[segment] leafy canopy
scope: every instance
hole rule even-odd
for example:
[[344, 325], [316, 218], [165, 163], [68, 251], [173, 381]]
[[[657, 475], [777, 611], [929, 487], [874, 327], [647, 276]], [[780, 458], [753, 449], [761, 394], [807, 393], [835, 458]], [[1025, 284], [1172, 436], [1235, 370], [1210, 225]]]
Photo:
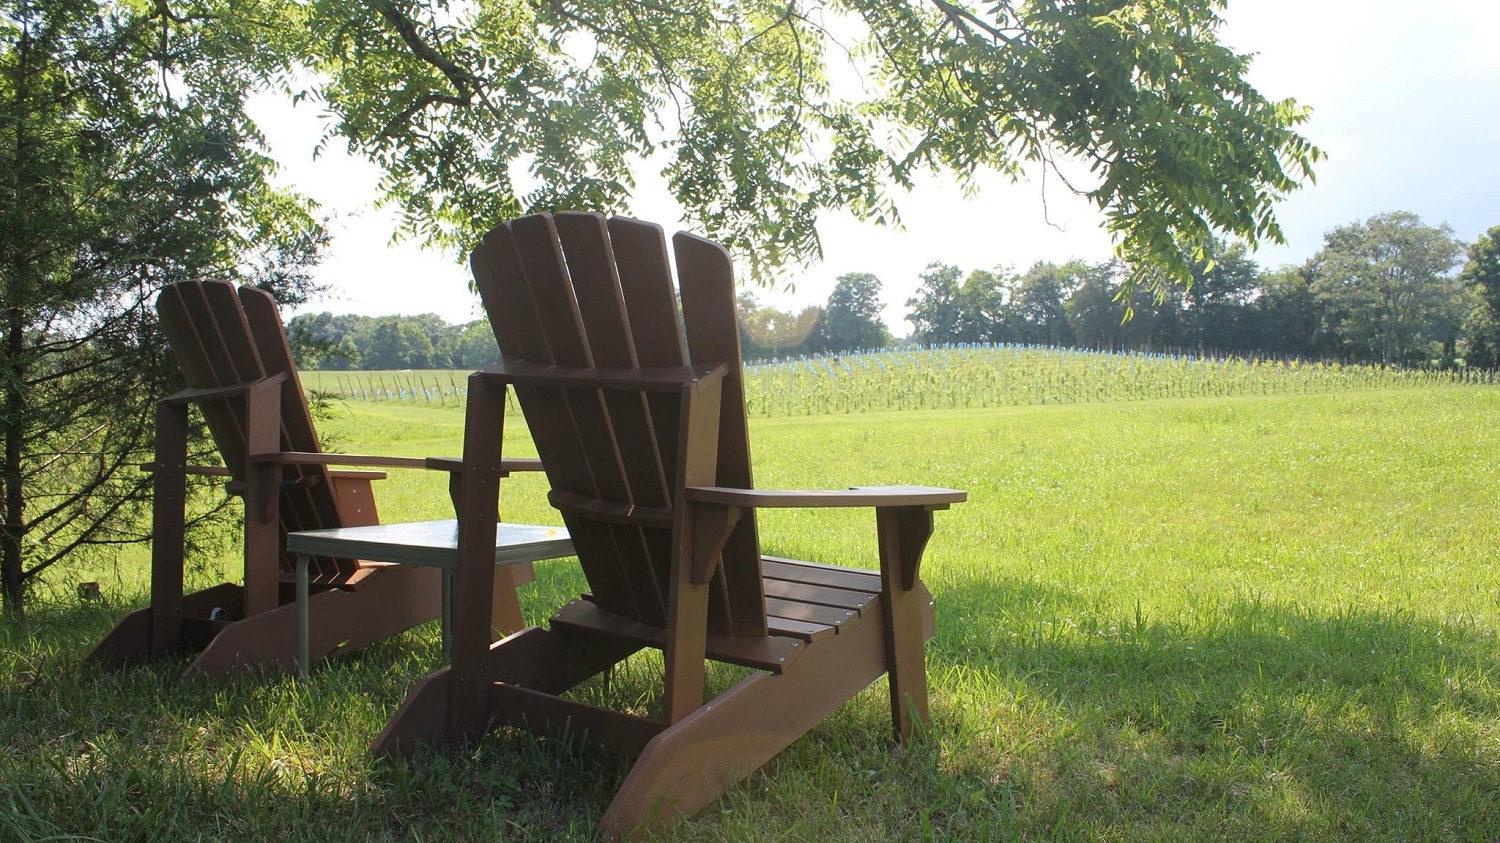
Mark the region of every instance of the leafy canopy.
[[1323, 154], [1295, 130], [1309, 112], [1291, 100], [1268, 101], [1244, 80], [1249, 60], [1216, 40], [1225, 0], [1008, 0], [974, 5], [946, 0], [837, 0], [816, 6], [776, 0], [533, 3], [523, 0], [418, 3], [411, 0], [310, 0], [294, 30], [309, 33], [301, 58], [318, 76], [299, 96], [320, 96], [335, 119], [331, 132], [383, 167], [386, 199], [401, 210], [405, 233], [462, 252], [495, 221], [524, 212], [570, 208], [627, 211], [637, 169], [648, 156], [661, 155], [668, 184], [695, 224], [730, 247], [763, 283], [782, 265], [820, 257], [817, 218], [830, 210], [891, 224], [901, 220], [894, 196], [923, 172], [947, 173], [969, 189], [984, 169], [1017, 176], [1029, 164], [1056, 178], [1060, 159], [1082, 160], [1092, 172], [1088, 184], [1061, 181], [1102, 208], [1122, 256], [1151, 283], [1188, 279], [1218, 234], [1281, 243], [1272, 204], [1307, 178]]

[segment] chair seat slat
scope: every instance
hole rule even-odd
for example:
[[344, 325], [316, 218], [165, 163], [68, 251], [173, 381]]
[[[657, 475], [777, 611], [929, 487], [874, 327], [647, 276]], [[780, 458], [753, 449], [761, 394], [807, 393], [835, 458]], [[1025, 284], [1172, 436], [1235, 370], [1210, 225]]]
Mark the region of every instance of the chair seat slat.
[[789, 564], [773, 558], [762, 557], [762, 573], [767, 578], [872, 593], [877, 592], [882, 588], [878, 572], [855, 569], [843, 569], [807, 564]]
[[[639, 623], [606, 611], [588, 601], [574, 600], [563, 607], [551, 617], [551, 628], [586, 634], [598, 634], [660, 649], [665, 642], [666, 634], [664, 628]], [[708, 658], [779, 674], [807, 649], [801, 640], [778, 635], [756, 638], [721, 635], [709, 635], [707, 641]]]
[[846, 621], [858, 616], [855, 610], [771, 597], [766, 597], [766, 608], [768, 617], [796, 620], [833, 627], [835, 630]]
[[836, 634], [836, 628], [829, 625], [771, 616], [767, 616], [767, 622], [768, 628], [773, 636], [795, 637], [807, 643], [811, 643], [831, 636]]
[[781, 580], [768, 579], [764, 581], [765, 596], [852, 610], [861, 614], [876, 598], [877, 594]]

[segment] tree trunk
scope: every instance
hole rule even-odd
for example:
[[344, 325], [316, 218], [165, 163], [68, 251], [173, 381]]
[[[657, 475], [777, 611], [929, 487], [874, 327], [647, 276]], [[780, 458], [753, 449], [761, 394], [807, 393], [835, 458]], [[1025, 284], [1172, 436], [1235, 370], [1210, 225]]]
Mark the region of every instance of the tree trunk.
[[[22, 307], [25, 275], [30, 268], [18, 255], [8, 254], [4, 269], [9, 307], [5, 309], [4, 359], [0, 361], [0, 377], [4, 377], [3, 413], [0, 417], [0, 434], [4, 443], [3, 465], [0, 469], [3, 491], [0, 518], [0, 601], [6, 614], [19, 615], [23, 610], [24, 584], [23, 540], [26, 530], [22, 461], [22, 445], [27, 425], [23, 385], [26, 373], [22, 355], [25, 349], [25, 312]], [[17, 116], [24, 115], [29, 93], [30, 48], [29, 7], [22, 5], [23, 22], [16, 49], [17, 65], [13, 103], [10, 110]], [[14, 159], [9, 162], [9, 201], [16, 202], [24, 196], [26, 160], [29, 153], [25, 119], [15, 119]]]
[[6, 614], [19, 615], [23, 610], [24, 576], [22, 542], [26, 529], [22, 467], [22, 442], [25, 430], [23, 398], [21, 394], [22, 367], [19, 362], [24, 347], [23, 312], [13, 307], [8, 314], [5, 344], [5, 366], [4, 413], [0, 428], [4, 441], [3, 484], [3, 525], [0, 529], [0, 591], [3, 595], [3, 607]]

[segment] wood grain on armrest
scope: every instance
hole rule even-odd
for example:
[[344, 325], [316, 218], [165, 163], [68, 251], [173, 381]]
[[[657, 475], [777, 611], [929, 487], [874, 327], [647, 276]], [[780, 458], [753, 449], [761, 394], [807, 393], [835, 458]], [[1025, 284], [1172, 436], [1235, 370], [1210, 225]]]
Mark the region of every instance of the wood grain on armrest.
[[250, 456], [251, 462], [268, 462], [289, 465], [347, 465], [404, 468], [426, 468], [426, 461], [422, 458], [303, 452], [276, 452]]
[[689, 487], [686, 491], [686, 499], [696, 502], [764, 508], [807, 507], [855, 507], [862, 506], [885, 507], [913, 506], [942, 507], [967, 501], [967, 492], [960, 490], [919, 486], [870, 486], [836, 490], [778, 490], [740, 489], [724, 487]]
[[[543, 471], [543, 466], [539, 458], [503, 458], [501, 462], [501, 473], [506, 474], [522, 471]], [[425, 459], [425, 467], [429, 469], [447, 471], [451, 473], [461, 472], [464, 468], [462, 459], [457, 457], [430, 457]]]
[[[332, 466], [341, 465], [395, 468], [412, 468], [458, 472], [463, 470], [462, 459], [449, 457], [401, 457], [349, 454], [298, 452], [276, 452], [251, 456], [251, 461], [258, 463], [275, 463], [287, 465], [317, 465]], [[543, 469], [539, 459], [502, 459], [501, 468], [504, 473]]]

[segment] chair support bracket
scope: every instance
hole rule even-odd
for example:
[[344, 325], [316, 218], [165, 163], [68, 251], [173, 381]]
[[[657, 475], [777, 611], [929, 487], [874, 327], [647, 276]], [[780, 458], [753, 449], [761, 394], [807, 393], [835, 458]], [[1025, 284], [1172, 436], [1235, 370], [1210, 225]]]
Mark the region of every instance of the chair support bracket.
[[700, 505], [695, 505], [693, 521], [694, 538], [690, 581], [697, 586], [710, 582], [721, 559], [723, 550], [741, 517], [741, 509], [737, 506]]

